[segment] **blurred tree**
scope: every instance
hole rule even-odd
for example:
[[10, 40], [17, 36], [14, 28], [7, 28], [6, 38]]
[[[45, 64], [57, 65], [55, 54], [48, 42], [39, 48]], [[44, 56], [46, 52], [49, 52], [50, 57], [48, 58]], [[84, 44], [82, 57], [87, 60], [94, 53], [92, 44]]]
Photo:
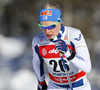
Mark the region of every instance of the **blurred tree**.
[[[4, 9], [4, 12], [2, 18], [2, 33], [7, 36], [19, 36], [28, 37], [28, 38], [31, 44], [31, 39], [40, 32], [40, 30], [37, 24], [38, 20], [38, 12], [40, 8], [41, 5], [47, 1], [52, 1], [60, 5], [61, 6], [63, 22], [64, 22], [63, 24], [68, 26], [72, 26], [76, 28], [81, 29], [81, 30], [85, 37], [89, 46], [90, 51], [93, 56], [94, 50], [91, 44], [95, 45], [95, 40], [99, 40], [99, 35], [97, 33], [99, 32], [100, 26], [100, 16], [99, 18], [100, 13], [99, 8], [100, 10], [100, 0], [66, 0], [12, 0], [12, 2], [7, 4], [3, 9]], [[92, 41], [94, 42], [91, 42]]]

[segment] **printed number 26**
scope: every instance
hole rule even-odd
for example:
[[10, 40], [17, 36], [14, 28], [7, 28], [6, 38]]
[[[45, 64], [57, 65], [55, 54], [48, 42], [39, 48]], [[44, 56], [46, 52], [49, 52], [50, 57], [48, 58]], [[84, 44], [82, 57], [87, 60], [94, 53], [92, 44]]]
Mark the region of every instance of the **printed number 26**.
[[[61, 72], [58, 70], [57, 69], [57, 61], [53, 60], [50, 60], [49, 63], [51, 65], [53, 65], [53, 71], [56, 72]], [[62, 60], [60, 60], [58, 61], [61, 71], [66, 72], [65, 71], [62, 63]], [[69, 66], [66, 64], [68, 70], [69, 72]], [[67, 63], [67, 61], [64, 62]]]

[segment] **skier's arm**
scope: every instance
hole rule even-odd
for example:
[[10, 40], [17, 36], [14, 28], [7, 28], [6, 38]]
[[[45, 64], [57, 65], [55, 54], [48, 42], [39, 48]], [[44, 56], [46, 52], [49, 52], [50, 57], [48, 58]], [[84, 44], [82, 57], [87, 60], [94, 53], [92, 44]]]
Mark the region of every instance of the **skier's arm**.
[[33, 53], [33, 67], [38, 79], [38, 90], [44, 90], [45, 89], [46, 90], [47, 89], [47, 85], [45, 81], [44, 68], [43, 64], [44, 60], [42, 58], [39, 54], [39, 50], [37, 45], [36, 44], [35, 40], [37, 40], [35, 39], [37, 38], [33, 39], [32, 45]]
[[39, 81], [44, 81], [45, 78], [44, 73], [43, 60], [40, 61], [38, 54], [36, 53], [34, 47], [33, 50], [33, 67]]
[[73, 33], [71, 39], [71, 40], [73, 43], [74, 44], [76, 53], [74, 58], [71, 60], [69, 61], [71, 62], [77, 67], [83, 71], [87, 73], [89, 73], [91, 69], [91, 64], [89, 52], [85, 41], [83, 36], [81, 32], [79, 31], [77, 31]]

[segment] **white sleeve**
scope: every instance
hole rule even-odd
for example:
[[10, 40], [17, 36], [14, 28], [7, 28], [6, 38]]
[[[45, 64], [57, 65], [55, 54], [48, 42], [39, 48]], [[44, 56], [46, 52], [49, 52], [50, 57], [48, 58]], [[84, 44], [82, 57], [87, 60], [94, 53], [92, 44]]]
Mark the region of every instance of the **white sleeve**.
[[71, 60], [69, 61], [71, 62], [77, 67], [81, 70], [87, 73], [89, 73], [91, 70], [91, 64], [89, 52], [84, 38], [81, 32], [80, 31], [80, 30], [73, 32], [71, 39], [71, 40], [73, 43], [75, 47], [76, 54], [74, 58]]
[[39, 81], [41, 82], [45, 80], [44, 72], [43, 61], [44, 60], [40, 60], [38, 53], [36, 53], [36, 45], [34, 44], [36, 44], [35, 40], [37, 39], [33, 39], [32, 45], [33, 53], [33, 67]]

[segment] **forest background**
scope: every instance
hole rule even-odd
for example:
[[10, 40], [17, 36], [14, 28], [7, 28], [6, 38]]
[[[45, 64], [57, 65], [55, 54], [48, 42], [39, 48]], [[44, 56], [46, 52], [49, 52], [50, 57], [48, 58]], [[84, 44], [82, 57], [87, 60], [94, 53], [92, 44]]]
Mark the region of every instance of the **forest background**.
[[[40, 8], [40, 6], [48, 0], [6, 0], [0, 0], [0, 90], [36, 90], [37, 85], [37, 81], [36, 76], [34, 72], [34, 70], [32, 66], [32, 47], [31, 45], [33, 37], [40, 33], [40, 29], [37, 24], [38, 22], [38, 12]], [[69, 26], [80, 29], [84, 36], [90, 53], [92, 65], [92, 69], [90, 73], [88, 75], [92, 88], [92, 90], [100, 90], [100, 71], [99, 67], [100, 63], [100, 17], [100, 0], [49, 0], [50, 1], [54, 2], [60, 5], [62, 12], [63, 25]], [[45, 69], [46, 79], [48, 81], [47, 69]]]

